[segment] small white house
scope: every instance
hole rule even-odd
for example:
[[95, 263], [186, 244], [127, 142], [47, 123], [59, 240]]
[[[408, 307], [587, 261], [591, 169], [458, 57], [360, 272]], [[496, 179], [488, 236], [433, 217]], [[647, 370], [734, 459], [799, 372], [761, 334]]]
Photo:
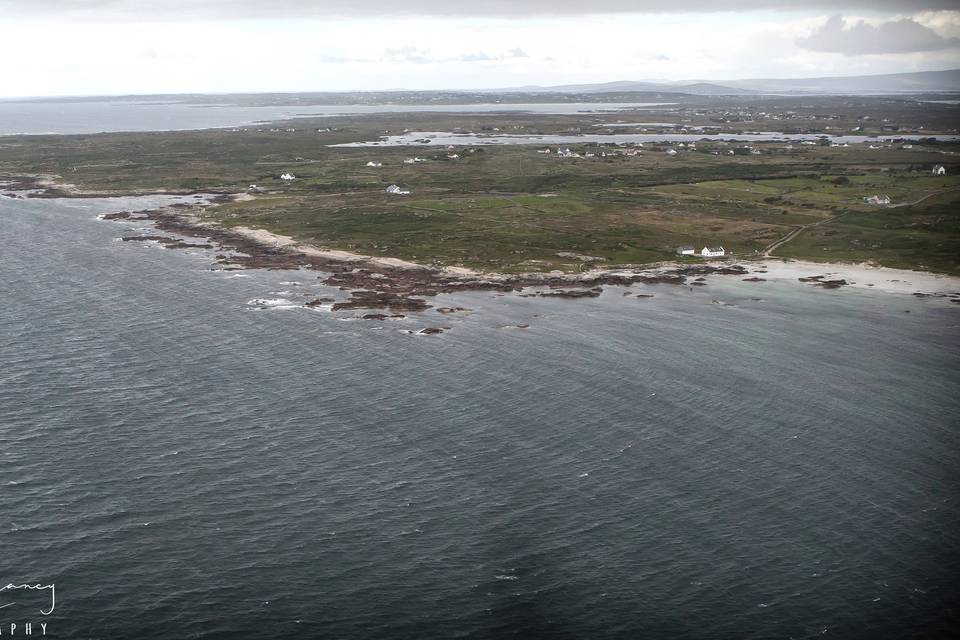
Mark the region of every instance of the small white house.
[[865, 197], [864, 202], [868, 204], [875, 205], [890, 205], [892, 201], [891, 200], [890, 196], [886, 195], [873, 195], [875, 196]]
[[668, 149], [666, 152], [666, 154], [670, 156], [674, 156], [677, 155], [678, 152], [674, 149]]
[[366, 163], [366, 167], [371, 167], [378, 168], [383, 166], [381, 162], [374, 161], [370, 161]]
[[395, 184], [394, 184], [387, 187], [385, 191], [389, 194], [398, 195], [407, 195], [411, 194], [411, 190], [403, 189]]
[[937, 165], [933, 168], [932, 172], [934, 176], [935, 175], [941, 176], [946, 174], [946, 170], [944, 166], [942, 165]]
[[701, 257], [722, 257], [726, 254], [724, 249], [721, 245], [720, 247], [704, 247], [701, 251]]
[[297, 178], [291, 173], [285, 173], [281, 174], [280, 179], [287, 182], [295, 180]]
[[691, 255], [689, 256], [695, 255], [695, 247], [687, 245], [685, 246], [681, 246], [676, 249], [676, 253], [679, 255]]

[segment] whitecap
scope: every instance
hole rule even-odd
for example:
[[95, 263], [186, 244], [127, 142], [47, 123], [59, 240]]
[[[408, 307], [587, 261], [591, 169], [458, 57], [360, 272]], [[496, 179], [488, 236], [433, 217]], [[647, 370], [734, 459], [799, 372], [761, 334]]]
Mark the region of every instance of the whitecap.
[[247, 305], [256, 307], [262, 309], [282, 309], [299, 308], [301, 305], [296, 304], [285, 298], [256, 298], [247, 302]]

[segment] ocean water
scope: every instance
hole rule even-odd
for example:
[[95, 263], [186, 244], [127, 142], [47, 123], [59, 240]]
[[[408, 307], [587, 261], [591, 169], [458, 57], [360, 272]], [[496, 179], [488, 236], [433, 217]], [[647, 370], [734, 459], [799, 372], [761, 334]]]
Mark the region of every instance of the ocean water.
[[[636, 299], [611, 286], [597, 300], [530, 299], [484, 292], [440, 297], [435, 304], [470, 307], [470, 314], [444, 316], [432, 310], [395, 322], [354, 321], [352, 312], [310, 311], [294, 304], [329, 291], [312, 272], [212, 272], [211, 253], [115, 241], [143, 224], [97, 221], [97, 213], [155, 206], [163, 199], [0, 201], [0, 584], [56, 584], [56, 610], [42, 617], [43, 594], [0, 592], [0, 626], [47, 623], [49, 637], [111, 639], [422, 638], [938, 638], [957, 625], [955, 577], [960, 569], [958, 308], [910, 296], [711, 278], [707, 287], [635, 286], [654, 298]], [[441, 325], [452, 328], [439, 336], [413, 336], [405, 331]], [[257, 298], [276, 300], [268, 309], [248, 303]]]
[[584, 112], [608, 112], [644, 110], [673, 103], [566, 103], [438, 105], [342, 105], [250, 106], [169, 102], [151, 102], [105, 99], [91, 102], [21, 101], [0, 101], [0, 135], [29, 134], [88, 134], [101, 132], [183, 130], [241, 126], [304, 117], [389, 113], [433, 112], [446, 113], [465, 113], [525, 112], [549, 114], [574, 114]]

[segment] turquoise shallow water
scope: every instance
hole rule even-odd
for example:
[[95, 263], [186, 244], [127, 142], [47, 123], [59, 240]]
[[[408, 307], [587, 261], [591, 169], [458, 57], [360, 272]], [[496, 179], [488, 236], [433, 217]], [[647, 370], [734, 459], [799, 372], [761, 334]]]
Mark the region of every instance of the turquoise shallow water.
[[[907, 296], [711, 278], [707, 287], [638, 286], [655, 298], [639, 300], [612, 286], [599, 298], [575, 301], [477, 293], [443, 297], [437, 305], [471, 307], [471, 315], [444, 317], [432, 310], [397, 322], [356, 321], [351, 314], [250, 306], [255, 297], [298, 302], [329, 291], [307, 272], [214, 272], [209, 252], [183, 252], [114, 240], [138, 224], [97, 221], [96, 213], [157, 205], [158, 201], [0, 201], [0, 582], [56, 583], [57, 607], [45, 621], [53, 638], [842, 638], [939, 637], [957, 623], [955, 578], [960, 568], [960, 512], [957, 507], [960, 309]], [[42, 620], [28, 597], [0, 611], [0, 624]], [[415, 337], [405, 331], [444, 324], [452, 329], [443, 335]]]

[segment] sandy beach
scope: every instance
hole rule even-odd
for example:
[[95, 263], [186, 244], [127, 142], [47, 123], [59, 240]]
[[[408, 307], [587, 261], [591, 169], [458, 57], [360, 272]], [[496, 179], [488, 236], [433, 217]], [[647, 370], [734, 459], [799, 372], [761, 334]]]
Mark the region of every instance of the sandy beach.
[[825, 276], [825, 279], [846, 281], [849, 287], [861, 289], [870, 289], [893, 293], [907, 294], [922, 293], [936, 295], [960, 294], [960, 278], [948, 275], [909, 270], [895, 269], [863, 263], [822, 263], [803, 261], [768, 259], [758, 263], [749, 263], [751, 272], [767, 270], [766, 274], [757, 275], [771, 281], [794, 281], [799, 283], [799, 278], [806, 278], [812, 276]]
[[[431, 267], [396, 258], [371, 256], [342, 250], [322, 249], [306, 243], [301, 243], [290, 237], [274, 233], [261, 229], [245, 227], [233, 227], [234, 231], [250, 239], [271, 247], [286, 249], [303, 253], [307, 255], [328, 260], [363, 263], [381, 267], [416, 270], [430, 269]], [[453, 277], [461, 276], [468, 277], [474, 277], [480, 275], [476, 272], [462, 267], [447, 267], [440, 270], [443, 274]]]

